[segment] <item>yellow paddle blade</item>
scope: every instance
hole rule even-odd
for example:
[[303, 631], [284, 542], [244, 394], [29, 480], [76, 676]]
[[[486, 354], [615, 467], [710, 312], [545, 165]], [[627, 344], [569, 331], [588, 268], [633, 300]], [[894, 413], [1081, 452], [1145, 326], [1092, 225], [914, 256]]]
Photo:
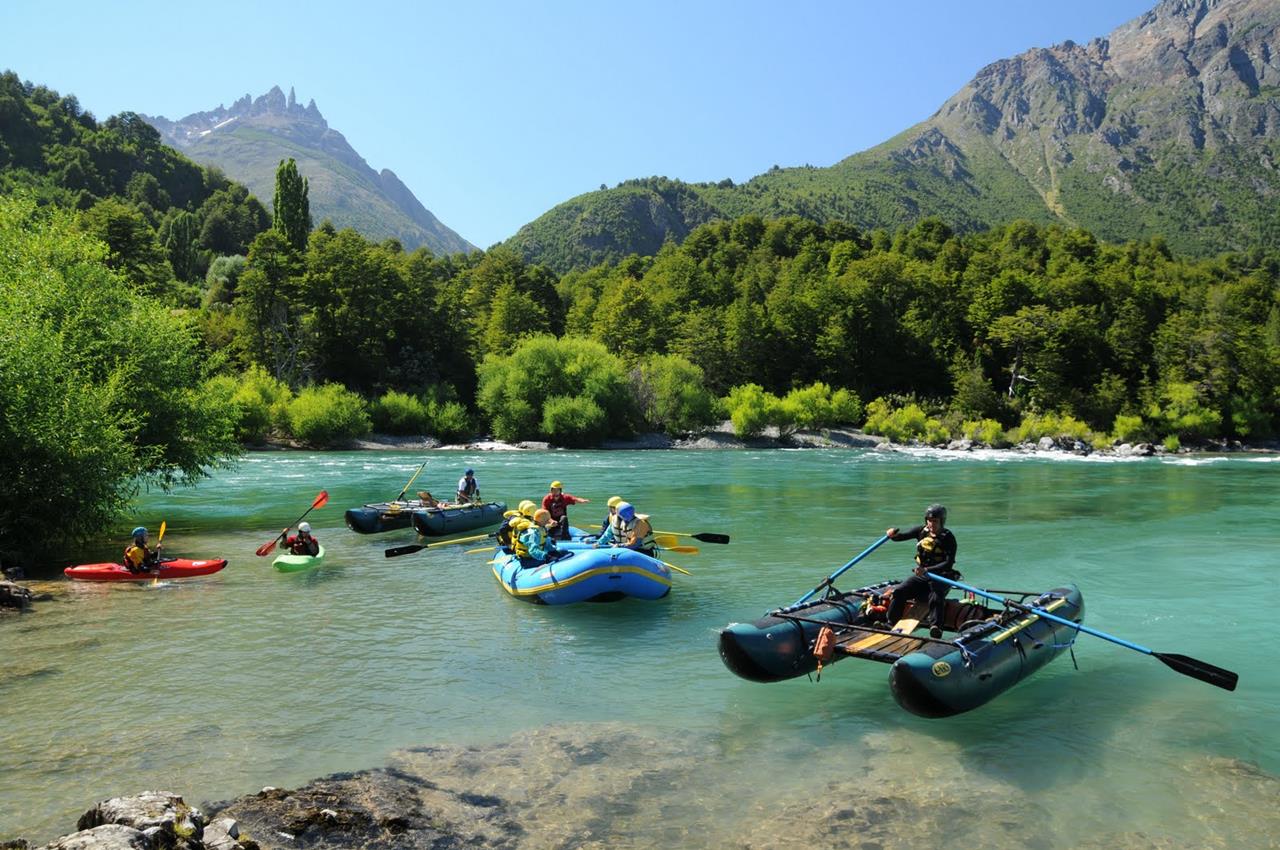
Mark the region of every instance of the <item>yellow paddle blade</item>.
[[496, 546], [487, 546], [489, 547], [472, 548], [474, 549], [464, 550], [464, 554], [473, 554], [478, 553], [491, 552], [496, 550]]
[[698, 547], [681, 545], [660, 545], [659, 548], [668, 551], [684, 554], [697, 554], [701, 551]]
[[158, 536], [157, 543], [162, 542], [167, 528], [167, 521], [162, 521], [159, 531]]

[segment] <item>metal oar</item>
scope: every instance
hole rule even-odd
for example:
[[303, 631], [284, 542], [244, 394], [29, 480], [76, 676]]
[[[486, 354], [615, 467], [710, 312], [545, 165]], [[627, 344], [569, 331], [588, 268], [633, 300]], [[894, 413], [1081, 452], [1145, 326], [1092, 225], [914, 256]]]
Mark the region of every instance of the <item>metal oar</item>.
[[828, 577], [821, 583], [790, 606], [794, 607], [801, 604], [826, 587], [831, 586], [835, 579], [856, 564], [889, 539], [887, 535], [885, 535]]
[[410, 487], [425, 467], [427, 461], [425, 459], [418, 469], [406, 484], [400, 493], [393, 502], [398, 502], [404, 498]]
[[1156, 658], [1177, 672], [1229, 691], [1235, 691], [1239, 674], [1184, 655], [1157, 652], [1142, 646], [1102, 632], [1053, 614], [1041, 608], [1013, 602], [997, 594], [931, 573], [927, 573], [930, 579], [982, 596], [991, 600], [1066, 626]]

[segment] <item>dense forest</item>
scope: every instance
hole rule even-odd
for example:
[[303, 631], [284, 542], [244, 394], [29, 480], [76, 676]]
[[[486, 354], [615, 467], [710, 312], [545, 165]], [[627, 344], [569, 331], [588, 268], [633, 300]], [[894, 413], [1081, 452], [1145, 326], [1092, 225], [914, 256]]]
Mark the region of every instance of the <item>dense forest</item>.
[[[0, 313], [7, 341], [0, 358], [0, 440], [5, 458], [0, 551], [18, 551], [53, 534], [89, 535], [142, 484], [189, 481], [245, 444], [276, 438], [325, 447], [368, 432], [433, 434], [448, 440], [478, 433], [580, 446], [649, 429], [684, 434], [729, 417], [740, 435], [854, 423], [897, 440], [939, 443], [961, 436], [991, 446], [1049, 437], [1099, 446], [1118, 441], [1163, 441], [1168, 448], [1220, 438], [1255, 440], [1276, 434], [1280, 419], [1280, 258], [1259, 251], [1196, 261], [1174, 256], [1161, 238], [1106, 245], [1084, 230], [1014, 221], [986, 232], [959, 234], [937, 217], [893, 233], [791, 217], [710, 222], [658, 250], [558, 276], [507, 248], [442, 257], [310, 221], [306, 179], [291, 161], [280, 163], [272, 215], [240, 186], [160, 145], [153, 130], [126, 113], [99, 123], [74, 101], [5, 74], [0, 86], [0, 236], [10, 260], [0, 269]], [[50, 527], [85, 497], [101, 506], [67, 527]]]

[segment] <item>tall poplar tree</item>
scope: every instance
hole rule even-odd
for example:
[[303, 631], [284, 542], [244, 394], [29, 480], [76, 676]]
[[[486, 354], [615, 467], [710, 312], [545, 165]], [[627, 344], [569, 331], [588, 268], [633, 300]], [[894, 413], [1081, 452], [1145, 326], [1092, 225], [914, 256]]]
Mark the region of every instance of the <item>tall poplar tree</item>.
[[280, 161], [276, 174], [274, 201], [273, 227], [282, 234], [293, 248], [300, 252], [305, 251], [312, 226], [308, 197], [308, 181], [300, 176], [294, 158]]

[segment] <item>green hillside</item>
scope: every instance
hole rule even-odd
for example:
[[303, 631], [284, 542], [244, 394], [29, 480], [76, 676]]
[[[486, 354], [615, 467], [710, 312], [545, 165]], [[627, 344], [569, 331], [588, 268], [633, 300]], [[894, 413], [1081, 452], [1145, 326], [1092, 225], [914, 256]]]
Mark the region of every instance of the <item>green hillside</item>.
[[526, 257], [561, 272], [632, 253], [644, 255], [666, 240], [680, 241], [699, 223], [751, 214], [769, 217], [796, 215], [818, 222], [841, 220], [865, 230], [896, 230], [935, 215], [963, 232], [983, 230], [1017, 219], [1085, 228], [1109, 242], [1162, 236], [1178, 252], [1203, 257], [1227, 250], [1280, 247], [1280, 218], [1275, 201], [1280, 189], [1280, 77], [1273, 69], [1273, 45], [1280, 36], [1280, 5], [1262, 0], [1187, 3], [1165, 0], [1150, 13], [1085, 46], [1067, 42], [988, 65], [926, 121], [830, 167], [775, 168], [744, 183], [690, 184], [664, 178], [631, 181], [567, 201], [522, 228], [508, 243]]

